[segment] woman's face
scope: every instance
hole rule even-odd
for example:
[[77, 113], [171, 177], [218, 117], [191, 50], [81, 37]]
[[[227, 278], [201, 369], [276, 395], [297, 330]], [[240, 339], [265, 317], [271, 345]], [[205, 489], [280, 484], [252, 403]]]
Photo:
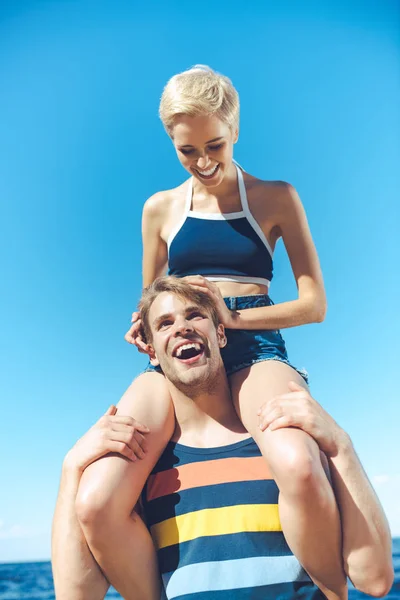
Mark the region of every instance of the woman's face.
[[187, 171], [207, 187], [213, 187], [220, 184], [232, 163], [233, 145], [237, 140], [237, 132], [233, 132], [228, 125], [215, 116], [204, 116], [192, 117], [181, 115], [176, 119], [171, 136], [180, 162]]

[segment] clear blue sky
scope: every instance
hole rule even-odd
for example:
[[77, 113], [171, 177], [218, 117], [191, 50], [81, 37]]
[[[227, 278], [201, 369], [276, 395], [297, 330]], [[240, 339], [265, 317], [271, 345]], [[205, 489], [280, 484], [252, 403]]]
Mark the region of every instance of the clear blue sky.
[[[399, 319], [400, 59], [400, 5], [393, 0], [244, 2], [240, 7], [224, 1], [212, 4], [61, 1], [2, 1], [0, 9], [0, 240], [1, 254], [0, 341], [2, 418], [0, 422], [0, 561], [49, 558], [49, 533], [63, 455], [81, 434], [118, 398], [146, 361], [122, 340], [141, 290], [140, 216], [143, 203], [151, 193], [177, 185], [186, 177], [156, 114], [163, 85], [172, 74], [202, 62], [230, 76], [240, 93], [242, 106], [241, 131], [235, 157], [250, 173], [261, 178], [287, 180], [295, 186], [303, 199], [322, 263], [330, 306], [325, 323], [284, 332], [292, 362], [309, 369], [313, 394], [350, 434], [387, 510], [394, 534], [400, 535], [399, 403], [398, 399]], [[295, 297], [295, 286], [282, 246], [277, 249], [271, 297], [277, 302]]]

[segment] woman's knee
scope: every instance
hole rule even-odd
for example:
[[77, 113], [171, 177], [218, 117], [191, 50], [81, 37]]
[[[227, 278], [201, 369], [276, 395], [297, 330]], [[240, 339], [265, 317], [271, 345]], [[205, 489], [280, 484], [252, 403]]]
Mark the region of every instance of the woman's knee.
[[130, 517], [147, 478], [160, 454], [172, 435], [175, 424], [173, 407], [164, 377], [156, 373], [143, 373], [132, 383], [118, 404], [118, 414], [131, 416], [150, 428], [150, 433], [146, 434], [147, 452], [145, 459], [132, 464], [118, 456], [106, 456], [92, 464], [87, 468], [82, 476], [75, 504], [76, 515], [85, 531], [106, 531], [110, 525], [126, 520]]
[[101, 552], [108, 547], [111, 536], [125, 528], [129, 520], [136, 520], [141, 518], [139, 513], [133, 508], [128, 514], [124, 511], [110, 498], [103, 495], [95, 490], [81, 490], [77, 496], [75, 506], [77, 517], [88, 543], [92, 549]]
[[76, 515], [82, 526], [86, 529], [106, 530], [109, 526], [126, 520], [130, 515], [137, 502], [146, 480], [153, 466], [146, 458], [132, 463], [117, 455], [107, 455], [89, 466], [82, 475], [75, 502]]
[[278, 483], [282, 486], [296, 494], [308, 493], [321, 483], [321, 475], [323, 472], [318, 445], [307, 433], [292, 429], [281, 429], [283, 430], [265, 431], [263, 435], [264, 439], [265, 457], [269, 463], [271, 468]]
[[94, 529], [98, 530], [98, 528], [103, 529], [109, 523], [123, 514], [119, 511], [114, 500], [113, 496], [108, 493], [106, 486], [93, 484], [94, 482], [89, 481], [87, 482], [82, 482], [79, 488], [75, 502], [75, 508], [77, 517], [81, 525], [87, 530]]

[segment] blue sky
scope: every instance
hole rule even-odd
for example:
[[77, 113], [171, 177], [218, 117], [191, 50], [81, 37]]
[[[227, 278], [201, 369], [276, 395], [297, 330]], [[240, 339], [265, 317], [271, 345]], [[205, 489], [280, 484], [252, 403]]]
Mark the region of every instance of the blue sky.
[[[146, 361], [122, 340], [141, 288], [140, 216], [143, 203], [153, 192], [178, 185], [186, 176], [157, 117], [159, 96], [168, 77], [197, 63], [207, 64], [231, 77], [241, 96], [241, 133], [235, 156], [247, 171], [261, 178], [287, 180], [295, 186], [304, 202], [324, 272], [329, 305], [326, 322], [284, 332], [292, 362], [309, 370], [313, 394], [349, 433], [387, 511], [394, 535], [400, 535], [400, 466], [398, 379], [399, 334], [398, 301], [400, 150], [400, 10], [395, 0], [250, 2], [236, 8], [224, 1], [205, 8], [177, 2], [161, 3], [11, 0], [0, 3], [0, 255], [2, 291], [0, 298], [1, 404], [4, 418], [0, 422], [0, 561], [49, 558], [49, 535], [62, 458], [75, 441], [119, 397]], [[270, 294], [276, 302], [295, 297], [295, 284], [281, 244], [275, 254], [275, 276]]]

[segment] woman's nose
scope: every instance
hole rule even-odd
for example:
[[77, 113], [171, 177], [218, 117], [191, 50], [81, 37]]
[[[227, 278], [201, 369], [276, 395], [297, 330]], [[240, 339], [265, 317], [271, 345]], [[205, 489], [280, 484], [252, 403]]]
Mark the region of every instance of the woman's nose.
[[197, 161], [197, 165], [200, 169], [204, 169], [208, 166], [209, 162], [209, 157], [206, 155], [199, 157]]

